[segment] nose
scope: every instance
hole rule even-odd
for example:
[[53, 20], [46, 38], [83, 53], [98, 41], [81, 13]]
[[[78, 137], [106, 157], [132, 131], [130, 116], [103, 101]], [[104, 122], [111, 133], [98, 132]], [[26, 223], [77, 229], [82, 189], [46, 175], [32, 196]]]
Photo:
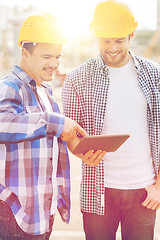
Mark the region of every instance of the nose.
[[115, 43], [110, 43], [108, 47], [108, 51], [112, 53], [115, 53], [117, 51], [117, 47]]
[[58, 59], [54, 57], [54, 58], [51, 59], [49, 64], [51, 68], [52, 67], [55, 69], [57, 69], [59, 65], [59, 59]]

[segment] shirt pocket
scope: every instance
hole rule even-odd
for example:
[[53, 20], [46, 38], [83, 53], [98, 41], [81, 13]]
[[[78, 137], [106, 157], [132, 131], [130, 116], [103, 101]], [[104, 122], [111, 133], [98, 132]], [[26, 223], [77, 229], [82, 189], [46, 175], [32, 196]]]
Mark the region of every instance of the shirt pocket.
[[25, 112], [28, 114], [32, 113], [41, 112], [42, 111], [39, 106], [26, 106], [25, 108]]

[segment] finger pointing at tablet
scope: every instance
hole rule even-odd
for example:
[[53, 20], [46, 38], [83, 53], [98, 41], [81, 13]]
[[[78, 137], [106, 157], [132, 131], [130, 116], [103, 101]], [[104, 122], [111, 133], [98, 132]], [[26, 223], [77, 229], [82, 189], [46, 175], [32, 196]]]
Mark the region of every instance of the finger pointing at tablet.
[[87, 132], [77, 123], [76, 122], [77, 126], [76, 132], [80, 134], [82, 137], [87, 136], [89, 136], [89, 134], [87, 134]]
[[62, 140], [66, 141], [66, 142], [73, 139], [77, 137], [77, 133], [78, 133], [83, 136], [88, 136], [87, 132], [75, 121], [67, 117], [66, 116], [65, 121], [64, 129], [61, 135]]

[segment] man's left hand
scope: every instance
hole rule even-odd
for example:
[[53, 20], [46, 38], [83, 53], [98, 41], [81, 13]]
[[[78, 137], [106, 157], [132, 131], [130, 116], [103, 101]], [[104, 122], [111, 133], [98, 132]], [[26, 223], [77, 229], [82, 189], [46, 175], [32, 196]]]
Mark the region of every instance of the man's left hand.
[[159, 189], [156, 185], [152, 185], [147, 187], [146, 186], [147, 196], [145, 200], [142, 204], [142, 206], [149, 208], [147, 209], [158, 210], [160, 207], [160, 187]]

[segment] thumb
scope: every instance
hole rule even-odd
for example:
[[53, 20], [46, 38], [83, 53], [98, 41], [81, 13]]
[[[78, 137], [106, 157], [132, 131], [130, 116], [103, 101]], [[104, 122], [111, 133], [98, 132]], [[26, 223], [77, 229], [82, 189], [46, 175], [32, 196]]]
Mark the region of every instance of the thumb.
[[142, 202], [142, 206], [146, 207], [149, 203], [150, 202], [150, 198], [147, 196], [145, 200]]
[[77, 122], [77, 125], [76, 132], [83, 136], [89, 136], [89, 135]]

